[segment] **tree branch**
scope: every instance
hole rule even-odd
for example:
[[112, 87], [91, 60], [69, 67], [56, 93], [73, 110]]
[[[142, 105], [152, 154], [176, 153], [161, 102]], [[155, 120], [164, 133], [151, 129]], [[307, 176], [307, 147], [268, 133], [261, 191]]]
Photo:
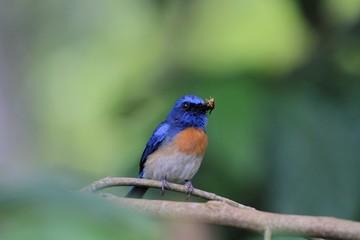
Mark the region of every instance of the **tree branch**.
[[[138, 199], [122, 198], [106, 193], [99, 193], [104, 198], [122, 206], [127, 206], [143, 213], [146, 213], [165, 218], [195, 219], [194, 220], [206, 223], [236, 227], [250, 230], [264, 234], [266, 239], [270, 239], [272, 235], [280, 235], [299, 236], [313, 238], [360, 240], [360, 223], [352, 221], [344, 220], [328, 217], [305, 216], [278, 214], [260, 211], [241, 205], [237, 206], [231, 205], [226, 202], [221, 200], [211, 201], [204, 203], [176, 202], [172, 201]], [[128, 178], [105, 178], [95, 182], [89, 186], [80, 191], [93, 192], [109, 187], [116, 186], [127, 186], [131, 185], [160, 188], [161, 184], [156, 181], [140, 179], [141, 181]], [[183, 193], [185, 189], [177, 188], [183, 186], [175, 184], [171, 184], [170, 188]], [[204, 192], [196, 188], [197, 194]], [[210, 197], [214, 195], [220, 197], [210, 193]]]
[[[86, 192], [95, 192], [106, 188], [118, 186], [137, 186], [161, 189], [162, 185], [160, 181], [145, 179], [134, 178], [106, 177], [94, 182], [90, 185], [81, 189], [81, 191]], [[216, 194], [204, 191], [195, 188], [191, 194], [193, 196], [199, 197], [204, 199], [225, 202], [231, 206], [243, 208], [251, 208], [226, 198], [216, 195]], [[187, 190], [185, 186], [168, 182], [168, 186], [167, 190], [183, 193], [187, 194]]]

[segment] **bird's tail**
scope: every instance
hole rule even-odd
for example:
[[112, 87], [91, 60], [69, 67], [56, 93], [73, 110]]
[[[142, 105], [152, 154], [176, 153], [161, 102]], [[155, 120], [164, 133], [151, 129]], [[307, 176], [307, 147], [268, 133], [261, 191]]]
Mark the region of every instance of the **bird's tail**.
[[125, 197], [128, 198], [142, 198], [148, 189], [147, 187], [138, 187], [135, 186], [131, 187], [129, 191], [126, 195]]
[[[132, 186], [128, 192], [125, 197], [128, 198], [142, 198], [148, 189], [147, 187], [142, 187]], [[143, 171], [139, 174], [138, 178], [142, 178], [143, 176]]]

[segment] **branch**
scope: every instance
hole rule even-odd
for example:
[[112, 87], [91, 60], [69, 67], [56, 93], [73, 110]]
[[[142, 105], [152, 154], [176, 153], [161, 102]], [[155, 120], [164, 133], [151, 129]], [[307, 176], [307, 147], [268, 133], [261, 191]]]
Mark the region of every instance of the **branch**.
[[[85, 192], [96, 192], [103, 189], [111, 187], [120, 186], [137, 186], [155, 188], [161, 189], [162, 185], [160, 181], [145, 179], [133, 178], [108, 177], [104, 178], [94, 182], [90, 185], [81, 189], [80, 191]], [[191, 194], [193, 196], [199, 197], [204, 199], [225, 202], [231, 206], [243, 208], [251, 208], [246, 206], [226, 198], [216, 195], [216, 194], [204, 191], [195, 188]], [[185, 186], [168, 182], [167, 190], [183, 193], [187, 194], [187, 190]]]
[[[320, 217], [278, 214], [259, 211], [242, 205], [238, 206], [231, 205], [224, 201], [209, 201], [205, 203], [176, 202], [172, 201], [137, 199], [122, 198], [106, 193], [99, 194], [106, 199], [122, 206], [127, 206], [143, 213], [147, 213], [164, 218], [169, 218], [192, 219], [206, 223], [236, 227], [250, 230], [264, 234], [266, 239], [270, 239], [272, 235], [284, 235], [299, 236], [311, 238], [317, 238], [353, 240], [360, 240], [360, 223], [351, 221], [327, 217]], [[139, 181], [129, 178], [105, 178], [95, 182], [89, 186], [82, 189], [81, 191], [94, 192], [108, 187], [117, 186], [126, 186], [131, 185], [160, 188], [161, 184], [156, 181], [140, 179], [143, 181]], [[186, 189], [177, 188], [182, 185], [171, 184], [170, 188], [182, 192]], [[211, 196], [219, 196], [210, 193]], [[196, 189], [202, 194], [204, 192]]]

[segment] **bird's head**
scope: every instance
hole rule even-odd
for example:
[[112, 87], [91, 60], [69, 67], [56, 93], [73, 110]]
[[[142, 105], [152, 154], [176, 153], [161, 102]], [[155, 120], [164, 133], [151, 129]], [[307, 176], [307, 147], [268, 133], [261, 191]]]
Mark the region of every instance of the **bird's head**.
[[207, 121], [207, 111], [211, 112], [215, 106], [215, 102], [213, 98], [209, 100], [204, 100], [197, 96], [191, 95], [187, 95], [182, 97], [177, 101], [167, 117], [167, 121], [171, 124], [180, 128], [193, 127], [204, 129], [206, 125]]

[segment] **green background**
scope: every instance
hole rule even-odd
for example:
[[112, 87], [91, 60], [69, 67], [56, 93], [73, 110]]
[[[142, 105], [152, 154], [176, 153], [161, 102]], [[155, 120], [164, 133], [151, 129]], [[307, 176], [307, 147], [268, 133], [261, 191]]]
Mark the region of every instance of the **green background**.
[[[209, 145], [203, 164], [193, 181], [195, 187], [221, 195], [261, 210], [292, 214], [332, 216], [360, 221], [360, 1], [347, 0], [309, 1], [270, 0], [186, 1], [143, 0], [125, 1], [106, 0], [42, 1], [1, 0], [0, 6], [0, 239], [176, 239], [178, 231], [164, 223], [111, 205], [103, 201], [74, 193], [77, 189], [105, 176], [136, 177], [138, 172], [138, 163], [143, 149], [154, 128], [163, 120], [176, 100], [184, 94], [194, 94], [204, 98], [215, 97], [217, 107], [209, 117], [208, 127]], [[187, 228], [182, 230], [203, 239], [261, 239], [260, 235], [232, 228], [209, 226]], [[167, 192], [162, 199], [184, 200], [186, 196]], [[161, 198], [159, 190], [150, 190], [145, 197], [156, 199]], [[129, 189], [124, 187], [110, 191], [121, 196]]]

